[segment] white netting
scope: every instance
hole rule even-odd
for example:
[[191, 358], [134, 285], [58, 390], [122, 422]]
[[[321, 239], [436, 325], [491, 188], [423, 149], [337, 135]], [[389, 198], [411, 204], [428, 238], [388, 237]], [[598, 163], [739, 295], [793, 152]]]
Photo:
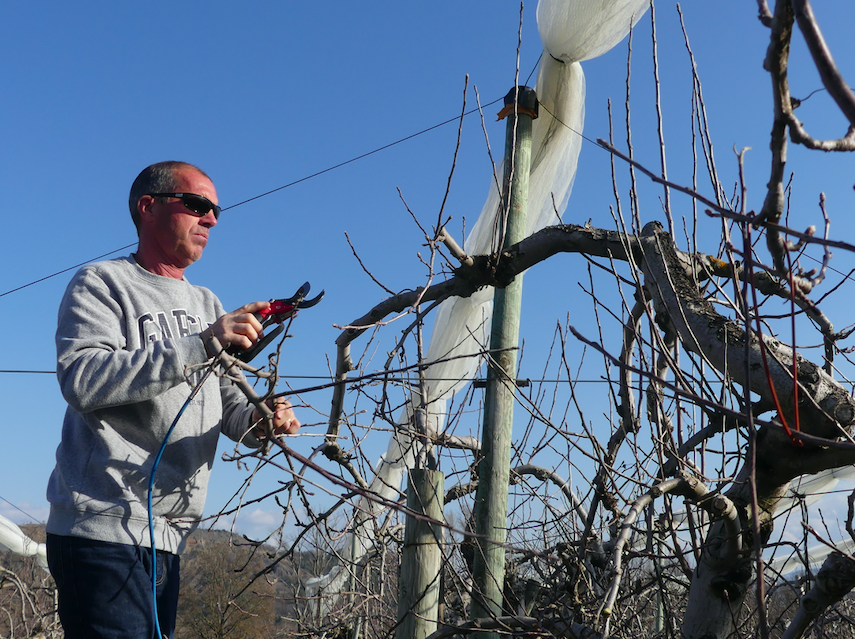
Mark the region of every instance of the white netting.
[[[538, 28], [545, 47], [535, 89], [541, 105], [540, 117], [533, 122], [529, 195], [526, 230], [527, 235], [558, 221], [557, 214], [564, 210], [572, 188], [582, 141], [581, 134], [584, 122], [585, 77], [579, 62], [605, 53], [625, 37], [631, 26], [646, 10], [650, 0], [541, 0], [537, 9]], [[433, 365], [425, 373], [429, 379], [458, 380], [430, 382], [429, 430], [432, 435], [443, 430], [447, 401], [471, 380], [479, 365], [477, 354], [486, 346], [492, 312], [492, 289], [485, 289], [466, 299], [456, 298], [445, 301], [437, 311], [432, 338], [426, 356], [427, 362], [452, 357], [457, 359]], [[378, 462], [371, 489], [386, 498], [395, 498], [407, 468], [413, 465], [415, 453], [405, 432], [411, 419], [409, 407], [397, 419], [402, 428], [390, 440], [386, 452]], [[465, 244], [465, 251], [471, 255], [486, 254], [493, 249], [500, 194], [493, 182], [485, 205]], [[355, 508], [353, 528], [344, 553], [346, 562], [355, 564], [371, 546], [371, 523], [379, 508], [365, 500]], [[329, 574], [306, 582], [310, 594], [339, 592], [347, 576], [347, 569], [337, 565]]]
[[4, 517], [0, 516], [0, 550], [7, 550], [22, 556], [35, 556], [39, 564], [44, 570], [48, 570], [46, 551], [45, 544], [38, 543], [31, 539], [15, 524]]
[[622, 40], [629, 30], [647, 10], [651, 0], [585, 0], [577, 1], [555, 0], [540, 0], [537, 9], [538, 29], [545, 49], [554, 57], [566, 62], [579, 62], [597, 57], [605, 53]]
[[[792, 483], [785, 496], [778, 505], [776, 512], [778, 520], [782, 520], [782, 515], [798, 508], [803, 504], [809, 506], [833, 492], [841, 481], [851, 483], [855, 476], [855, 466], [846, 466], [840, 468], [830, 469], [811, 476], [800, 477]], [[805, 558], [795, 555], [776, 559], [769, 563], [769, 568], [775, 572], [784, 575], [805, 569]], [[818, 543], [808, 548], [807, 555], [807, 563], [815, 568], [824, 561], [833, 548]], [[834, 545], [841, 551], [851, 553], [855, 548], [855, 540], [845, 539]], [[790, 525], [794, 527], [797, 535], [803, 531], [794, 519]]]

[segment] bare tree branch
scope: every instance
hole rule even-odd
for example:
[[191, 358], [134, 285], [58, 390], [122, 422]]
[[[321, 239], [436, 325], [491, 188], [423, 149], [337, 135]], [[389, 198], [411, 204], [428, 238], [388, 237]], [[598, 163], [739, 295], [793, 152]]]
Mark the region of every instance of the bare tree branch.
[[810, 52], [824, 85], [852, 127], [855, 127], [855, 94], [842, 77], [834, 61], [830, 50], [823, 37], [809, 0], [792, 0], [796, 19], [808, 46]]

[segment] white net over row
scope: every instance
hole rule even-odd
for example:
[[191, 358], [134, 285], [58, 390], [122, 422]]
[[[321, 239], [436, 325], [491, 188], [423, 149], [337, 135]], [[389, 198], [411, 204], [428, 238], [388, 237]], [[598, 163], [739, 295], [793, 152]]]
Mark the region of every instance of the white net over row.
[[39, 564], [44, 570], [48, 570], [46, 551], [45, 544], [41, 544], [36, 542], [23, 533], [23, 531], [16, 524], [0, 515], [0, 551], [10, 551], [16, 554], [24, 556], [35, 556]]

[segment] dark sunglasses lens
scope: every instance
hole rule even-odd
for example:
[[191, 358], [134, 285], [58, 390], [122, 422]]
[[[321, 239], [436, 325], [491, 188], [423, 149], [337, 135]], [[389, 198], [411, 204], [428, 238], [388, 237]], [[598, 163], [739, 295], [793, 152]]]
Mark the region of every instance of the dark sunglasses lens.
[[218, 207], [205, 198], [193, 195], [184, 195], [182, 200], [186, 208], [201, 217], [207, 215], [208, 211], [214, 210], [215, 219], [219, 217], [219, 207]]

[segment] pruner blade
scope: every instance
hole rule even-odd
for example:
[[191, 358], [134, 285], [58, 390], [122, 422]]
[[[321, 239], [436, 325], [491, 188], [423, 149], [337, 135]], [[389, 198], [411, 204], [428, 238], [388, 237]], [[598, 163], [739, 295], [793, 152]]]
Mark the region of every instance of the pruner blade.
[[271, 300], [268, 308], [254, 314], [262, 324], [262, 328], [266, 328], [274, 324], [279, 324], [272, 331], [268, 333], [249, 349], [235, 355], [237, 358], [245, 362], [249, 362], [274, 339], [284, 330], [284, 321], [294, 316], [299, 309], [308, 308], [316, 305], [324, 298], [325, 290], [312, 299], [306, 299], [311, 289], [310, 282], [305, 282], [294, 295], [289, 298]]
[[275, 299], [270, 301], [270, 307], [258, 313], [259, 317], [265, 327], [273, 323], [281, 323], [295, 314], [297, 310], [311, 307], [319, 303], [326, 292], [322, 290], [320, 294], [314, 298], [310, 299], [306, 299], [311, 289], [310, 282], [305, 282], [292, 297], [283, 299]]

